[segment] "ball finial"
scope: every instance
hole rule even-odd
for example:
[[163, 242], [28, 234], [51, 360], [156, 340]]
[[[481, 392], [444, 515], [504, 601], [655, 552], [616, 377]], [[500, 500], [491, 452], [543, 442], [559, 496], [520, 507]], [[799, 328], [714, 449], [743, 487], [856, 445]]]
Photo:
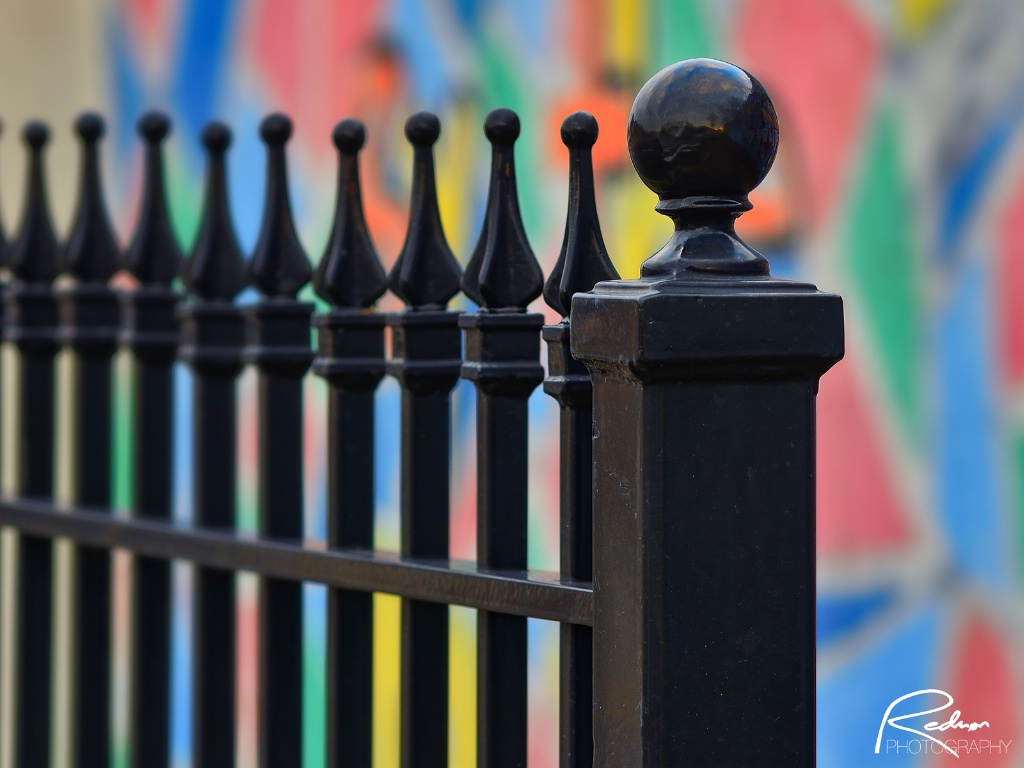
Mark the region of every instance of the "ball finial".
[[46, 124], [39, 121], [30, 121], [25, 126], [22, 133], [23, 139], [28, 146], [33, 149], [40, 149], [48, 143], [50, 136], [50, 131]]
[[151, 143], [158, 143], [164, 140], [170, 132], [170, 120], [164, 113], [156, 111], [149, 111], [142, 115], [137, 122], [137, 129], [140, 135], [147, 141]]
[[405, 127], [405, 135], [409, 142], [417, 147], [430, 147], [438, 140], [440, 133], [440, 122], [437, 116], [428, 112], [419, 112], [408, 118]]
[[292, 122], [286, 115], [279, 113], [273, 113], [263, 119], [260, 125], [260, 135], [264, 142], [269, 146], [273, 147], [284, 146], [292, 136]]
[[105, 123], [102, 117], [98, 113], [92, 112], [84, 112], [75, 120], [75, 132], [87, 143], [92, 143], [97, 141], [104, 136], [105, 129]]
[[493, 144], [505, 144], [510, 145], [516, 141], [520, 134], [520, 121], [518, 116], [513, 110], [506, 108], [498, 108], [493, 110], [486, 116], [484, 125], [486, 138]]
[[201, 140], [204, 146], [211, 152], [217, 154], [224, 154], [232, 142], [232, 134], [230, 129], [225, 123], [215, 121], [207, 124], [203, 129], [201, 135]]
[[598, 136], [598, 124], [593, 115], [584, 111], [577, 111], [566, 117], [562, 123], [560, 133], [562, 142], [569, 148], [581, 148], [588, 149], [595, 144]]
[[627, 142], [633, 164], [642, 181], [664, 201], [707, 196], [729, 197], [745, 203], [747, 194], [763, 180], [775, 159], [779, 138], [779, 123], [774, 106], [764, 87], [747, 71], [726, 62], [703, 58], [686, 60], [669, 66], [654, 75], [640, 90], [630, 113]]
[[345, 154], [355, 154], [361, 150], [366, 140], [366, 133], [364, 125], [360, 121], [351, 118], [343, 120], [336, 125], [332, 133], [332, 140], [336, 148]]

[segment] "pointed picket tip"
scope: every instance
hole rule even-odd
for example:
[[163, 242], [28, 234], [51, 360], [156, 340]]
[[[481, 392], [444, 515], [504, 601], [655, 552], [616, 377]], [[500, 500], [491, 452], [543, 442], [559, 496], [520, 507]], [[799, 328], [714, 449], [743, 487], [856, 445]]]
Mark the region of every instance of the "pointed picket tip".
[[265, 199], [260, 232], [249, 266], [249, 277], [253, 285], [267, 297], [295, 297], [300, 289], [309, 281], [312, 272], [310, 264], [296, 233], [288, 191], [285, 146], [292, 134], [292, 123], [285, 115], [276, 113], [265, 118], [260, 125], [260, 135], [267, 147], [267, 166]]
[[99, 143], [105, 132], [104, 121], [97, 113], [85, 112], [75, 121], [75, 131], [80, 140], [82, 159], [78, 203], [70, 235], [67, 242], [62, 266], [63, 270], [81, 282], [95, 282], [104, 283], [118, 271], [120, 263], [120, 253], [107, 213], [102, 193], [99, 164]]
[[133, 237], [124, 255], [123, 267], [144, 285], [169, 285], [179, 273], [182, 257], [181, 250], [172, 228], [165, 193], [165, 177], [162, 144], [170, 132], [170, 121], [164, 113], [148, 112], [138, 120], [137, 129], [145, 144], [145, 166], [141, 204], [138, 219]]
[[228, 199], [225, 156], [232, 139], [231, 130], [221, 122], [211, 122], [203, 129], [201, 140], [207, 152], [207, 172], [203, 206], [198, 233], [191, 253], [182, 266], [182, 277], [187, 288], [201, 299], [208, 301], [231, 301], [247, 284], [246, 264], [233, 226]]
[[559, 257], [544, 286], [543, 295], [546, 303], [565, 318], [569, 316], [572, 296], [577, 293], [591, 290], [598, 281], [618, 279], [618, 274], [610, 260], [603, 239], [596, 207], [594, 176], [591, 151], [598, 137], [598, 124], [593, 115], [584, 111], [578, 111], [566, 117], [561, 126], [561, 137], [569, 152], [569, 179], [568, 208], [564, 237]]
[[48, 284], [60, 273], [60, 250], [49, 213], [45, 182], [43, 154], [50, 137], [49, 129], [42, 122], [32, 121], [23, 128], [22, 137], [29, 153], [29, 161], [26, 188], [25, 205], [18, 233], [8, 247], [6, 263], [15, 277], [23, 283]]
[[361, 122], [349, 118], [338, 123], [331, 134], [339, 155], [339, 166], [335, 212], [330, 235], [314, 279], [316, 293], [336, 307], [353, 308], [369, 308], [386, 290], [386, 277], [372, 242], [364, 217], [358, 165], [358, 155], [366, 140], [365, 128]]
[[500, 108], [489, 113], [485, 121], [485, 133], [492, 146], [492, 162], [487, 204], [482, 231], [462, 279], [462, 290], [485, 310], [522, 311], [542, 292], [543, 276], [525, 233], [518, 202], [514, 162], [513, 146], [520, 133], [519, 117], [510, 109]]
[[462, 271], [448, 244], [440, 217], [437, 197], [433, 148], [440, 134], [440, 122], [436, 116], [427, 112], [419, 112], [406, 121], [405, 134], [414, 148], [413, 177], [408, 232], [401, 251], [388, 277], [390, 290], [413, 309], [443, 309], [459, 291]]

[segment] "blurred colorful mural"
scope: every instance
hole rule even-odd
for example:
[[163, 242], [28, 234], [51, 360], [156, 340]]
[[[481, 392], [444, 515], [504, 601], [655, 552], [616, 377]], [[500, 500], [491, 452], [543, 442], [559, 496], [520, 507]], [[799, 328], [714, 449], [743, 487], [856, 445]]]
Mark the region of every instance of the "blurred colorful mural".
[[[135, 218], [142, 155], [133, 124], [142, 110], [159, 107], [173, 118], [169, 180], [175, 227], [186, 248], [196, 232], [203, 166], [197, 135], [208, 119], [225, 119], [236, 132], [228, 163], [233, 211], [243, 246], [254, 245], [262, 203], [263, 151], [256, 132], [261, 116], [278, 109], [292, 116], [291, 187], [301, 235], [311, 258], [318, 260], [328, 232], [335, 185], [330, 129], [343, 116], [364, 120], [370, 137], [362, 158], [367, 218], [384, 266], [391, 265], [404, 238], [412, 156], [401, 131], [406, 117], [420, 108], [435, 111], [443, 122], [436, 160], [442, 215], [453, 250], [465, 263], [481, 223], [489, 156], [481, 125], [487, 110], [503, 105], [519, 111], [524, 129], [516, 150], [522, 211], [537, 257], [548, 270], [558, 254], [565, 214], [566, 154], [558, 138], [558, 124], [571, 110], [590, 109], [602, 127], [595, 154], [599, 209], [609, 251], [623, 276], [631, 277], [671, 231], [628, 163], [625, 120], [636, 90], [661, 67], [688, 56], [713, 56], [741, 64], [762, 80], [775, 100], [782, 127], [781, 155], [738, 228], [770, 258], [774, 275], [807, 279], [845, 296], [848, 354], [822, 381], [819, 403], [818, 755], [821, 768], [952, 765], [950, 755], [872, 752], [883, 713], [892, 700], [918, 689], [949, 690], [967, 720], [988, 720], [987, 740], [1009, 742], [1008, 750], [960, 756], [969, 765], [1024, 766], [1024, 54], [1024, 3], [1016, 0], [298, 0], [0, 0], [0, 213], [8, 231], [17, 226], [24, 178], [19, 126], [31, 116], [50, 121], [56, 134], [48, 165], [55, 221], [63, 234], [70, 219], [77, 165], [70, 124], [78, 110], [94, 107], [109, 117], [104, 164], [110, 212], [124, 244]], [[557, 568], [557, 409], [540, 391], [531, 400], [530, 560], [532, 568]], [[530, 765], [557, 764], [557, 627], [531, 621]], [[377, 598], [375, 766], [397, 765], [398, 600]], [[475, 548], [473, 396], [463, 383], [454, 395], [452, 556], [471, 559]], [[453, 765], [474, 765], [474, 613], [453, 608], [450, 747]], [[306, 587], [305, 766], [323, 762], [324, 590]], [[397, 386], [387, 381], [379, 391], [377, 544], [397, 549]], [[306, 537], [324, 537], [323, 385], [309, 381], [306, 426]], [[178, 568], [173, 743], [175, 765], [188, 766], [188, 567]], [[242, 576], [240, 765], [254, 765], [254, 581]], [[242, 378], [241, 526], [255, 528], [252, 378]], [[177, 510], [188, 520], [188, 372], [178, 372]], [[119, 735], [124, 733], [124, 663], [117, 670]], [[120, 399], [119, 435], [127, 434], [128, 401]], [[123, 623], [128, 598], [120, 580], [117, 615]], [[118, 499], [128, 499], [124, 471], [117, 477]], [[757, 734], [732, 734], [750, 741], [755, 765]]]

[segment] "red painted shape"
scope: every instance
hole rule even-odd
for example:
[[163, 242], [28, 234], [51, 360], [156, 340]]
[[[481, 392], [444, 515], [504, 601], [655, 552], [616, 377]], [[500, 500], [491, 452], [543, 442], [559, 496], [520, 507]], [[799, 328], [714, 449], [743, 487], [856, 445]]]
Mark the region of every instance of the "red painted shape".
[[252, 48], [254, 62], [258, 65], [260, 77], [268, 84], [272, 99], [271, 108], [285, 112], [295, 121], [301, 122], [299, 111], [300, 79], [299, 34], [301, 2], [288, 3], [263, 0], [254, 9]]
[[832, 210], [849, 169], [851, 149], [861, 132], [861, 122], [879, 57], [879, 41], [866, 19], [846, 2], [838, 0], [747, 0], [739, 16], [735, 45], [741, 63], [767, 87], [779, 111], [782, 141], [791, 145], [803, 173], [798, 180], [809, 223], [813, 228]]
[[873, 426], [872, 412], [855, 374], [857, 362], [855, 350], [850, 349], [844, 359], [821, 379], [817, 411], [817, 547], [819, 555], [840, 557], [903, 547], [909, 539], [909, 531], [893, 481], [893, 471], [886, 463], [882, 448], [882, 439]]
[[[934, 756], [926, 764], [931, 768], [959, 766], [994, 768], [1015, 765], [1014, 757], [1020, 755], [1020, 746], [1017, 740], [1017, 707], [1014, 700], [1014, 675], [1008, 647], [1009, 640], [1002, 638], [994, 626], [981, 615], [973, 615], [968, 621], [957, 645], [951, 678], [944, 689], [955, 699], [950, 709], [935, 714], [933, 722], [947, 723], [954, 710], [960, 710], [959, 722], [967, 723], [987, 721], [990, 725], [973, 731], [951, 728], [943, 732], [931, 731], [943, 740], [978, 742], [977, 752], [969, 745], [958, 748], [959, 758], [946, 754]], [[981, 742], [1009, 742], [1009, 751], [981, 750]]]
[[147, 33], [151, 33], [161, 17], [164, 0], [124, 0], [124, 7], [130, 12], [138, 26]]
[[1020, 300], [1024, 292], [1024, 171], [1019, 180], [999, 223], [999, 277], [997, 288], [999, 295], [999, 331], [1002, 350], [1002, 361], [1004, 377], [1012, 384], [1020, 384], [1024, 379], [1024, 301]]

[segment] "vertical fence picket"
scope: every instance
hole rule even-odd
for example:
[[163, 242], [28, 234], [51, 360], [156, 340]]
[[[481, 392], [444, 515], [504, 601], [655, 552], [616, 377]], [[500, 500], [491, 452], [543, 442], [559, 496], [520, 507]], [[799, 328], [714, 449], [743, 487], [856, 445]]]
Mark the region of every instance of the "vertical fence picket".
[[[310, 345], [310, 318], [314, 305], [294, 299], [297, 293], [309, 281], [311, 269], [294, 228], [287, 187], [285, 145], [293, 132], [290, 119], [277, 113], [263, 120], [259, 131], [267, 147], [267, 187], [260, 235], [250, 265], [250, 278], [265, 298], [246, 311], [247, 331], [246, 361], [257, 368], [257, 412], [258, 434], [257, 461], [259, 530], [262, 537], [295, 542], [303, 538], [303, 433], [302, 378], [314, 358]], [[301, 765], [302, 750], [302, 583], [271, 578], [259, 579], [259, 678], [258, 753], [261, 766]]]
[[[73, 353], [72, 451], [70, 487], [73, 504], [104, 511], [110, 508], [112, 488], [111, 413], [112, 359], [116, 349], [121, 316], [117, 293], [106, 284], [119, 268], [119, 251], [107, 217], [100, 184], [99, 145], [105, 125], [99, 116], [88, 112], [77, 119], [75, 129], [82, 143], [82, 165], [78, 208], [64, 254], [63, 270], [77, 281], [61, 295], [61, 334]], [[73, 650], [72, 711], [73, 734], [71, 753], [76, 765], [105, 765], [109, 761], [111, 734], [111, 550], [81, 546], [75, 552], [73, 617], [71, 626]]]
[[[449, 554], [450, 448], [450, 392], [458, 381], [461, 361], [461, 341], [457, 313], [449, 312], [445, 306], [460, 289], [461, 270], [448, 245], [440, 219], [436, 192], [433, 147], [440, 133], [439, 120], [429, 112], [410, 116], [404, 131], [415, 150], [408, 236], [388, 278], [390, 290], [408, 305], [404, 311], [391, 315], [392, 356], [387, 369], [402, 386], [401, 453], [401, 555], [444, 560]], [[401, 641], [401, 764], [409, 768], [419, 765], [445, 765], [448, 752], [448, 605], [406, 599], [402, 600]]]
[[[244, 317], [232, 301], [246, 284], [245, 264], [232, 223], [228, 200], [225, 157], [232, 135], [224, 124], [213, 122], [204, 127], [202, 141], [208, 154], [205, 196], [196, 244], [182, 268], [183, 281], [194, 299], [178, 307], [182, 338], [179, 356], [192, 369], [192, 400], [193, 526], [230, 532], [235, 529], [237, 457], [236, 430], [236, 379], [241, 370], [244, 341]], [[235, 764], [236, 686], [236, 571], [197, 566], [193, 573], [192, 682], [192, 765], [196, 768], [213, 768]]]
[[[548, 345], [549, 375], [544, 382], [544, 391], [557, 400], [560, 406], [560, 572], [563, 579], [586, 582], [592, 579], [592, 384], [586, 367], [571, 356], [569, 314], [573, 294], [592, 289], [598, 281], [619, 278], [605, 248], [597, 214], [591, 148], [597, 139], [598, 127], [593, 115], [579, 111], [567, 117], [561, 125], [561, 138], [569, 150], [569, 197], [565, 233], [559, 257], [544, 286], [544, 300], [563, 317], [562, 323], [544, 327], [542, 334]], [[592, 627], [564, 624], [560, 628], [560, 765], [564, 768], [580, 768], [593, 764], [592, 663]]]
[[[543, 276], [527, 240], [520, 216], [514, 172], [513, 145], [520, 132], [519, 118], [509, 109], [496, 109], [486, 117], [485, 132], [492, 145], [492, 164], [487, 206], [481, 235], [462, 279], [462, 290], [481, 307], [479, 312], [460, 316], [459, 323], [465, 334], [465, 359], [460, 374], [477, 388], [477, 558], [481, 569], [525, 569], [527, 565], [528, 397], [544, 377], [539, 355], [542, 315], [525, 312], [527, 305], [542, 293]], [[477, 759], [480, 767], [525, 766], [527, 739], [527, 623], [524, 617], [482, 611], [478, 612]]]
[[[30, 153], [29, 171], [24, 212], [20, 229], [7, 254], [6, 263], [16, 281], [6, 292], [6, 338], [18, 349], [17, 420], [17, 460], [16, 491], [20, 498], [49, 500], [53, 497], [55, 415], [54, 380], [54, 359], [57, 352], [58, 309], [56, 295], [51, 285], [59, 270], [58, 247], [48, 210], [43, 167], [43, 151], [50, 134], [42, 123], [29, 123], [22, 134]], [[23, 534], [19, 536], [17, 610], [19, 628], [14, 666], [16, 726], [13, 760], [16, 765], [48, 765], [50, 758], [51, 718], [51, 670], [53, 650], [52, 601], [53, 546], [50, 539]]]
[[[140, 210], [134, 235], [124, 255], [124, 268], [138, 280], [138, 288], [122, 295], [124, 322], [120, 340], [132, 352], [134, 397], [132, 511], [138, 518], [170, 522], [172, 510], [173, 365], [178, 342], [178, 325], [174, 310], [181, 296], [169, 287], [180, 271], [181, 252], [172, 230], [165, 199], [162, 144], [170, 129], [168, 118], [158, 113], [148, 113], [139, 120], [138, 130], [145, 143], [145, 171]], [[133, 765], [159, 768], [169, 763], [171, 616], [172, 580], [171, 563], [164, 559], [136, 557], [133, 564], [129, 691], [129, 752]]]
[[[313, 316], [318, 332], [318, 351], [312, 370], [328, 382], [327, 447], [328, 545], [372, 549], [374, 512], [374, 393], [384, 373], [384, 318], [371, 308], [386, 289], [385, 275], [373, 248], [363, 215], [357, 156], [365, 141], [365, 129], [358, 121], [344, 120], [334, 128], [333, 141], [340, 154], [336, 208], [332, 230], [314, 279], [316, 292], [331, 304], [331, 310]], [[327, 764], [333, 768], [367, 766], [371, 764], [373, 655], [373, 594], [351, 590], [329, 589], [327, 612]]]

